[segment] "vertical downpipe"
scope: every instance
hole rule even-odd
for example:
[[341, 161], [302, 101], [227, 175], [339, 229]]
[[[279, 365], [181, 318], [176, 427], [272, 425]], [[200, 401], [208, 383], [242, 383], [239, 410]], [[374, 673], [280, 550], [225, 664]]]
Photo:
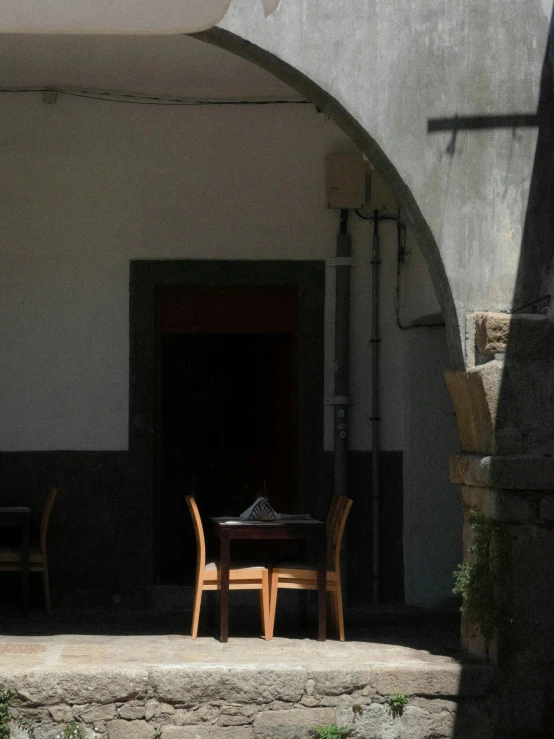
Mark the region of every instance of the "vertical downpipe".
[[372, 315], [371, 356], [372, 378], [371, 383], [372, 393], [371, 416], [372, 438], [372, 588], [373, 604], [379, 604], [380, 568], [380, 539], [379, 535], [380, 523], [380, 490], [379, 467], [380, 445], [380, 422], [379, 365], [380, 328], [379, 313], [380, 269], [379, 211], [375, 209], [374, 214], [373, 242], [372, 247]]
[[334, 436], [334, 485], [335, 495], [348, 495], [348, 454], [349, 450], [348, 427], [349, 358], [350, 304], [350, 263], [341, 264], [341, 258], [347, 260], [351, 259], [351, 236], [347, 233], [348, 215], [348, 209], [340, 209], [340, 228], [337, 240], [335, 329]]

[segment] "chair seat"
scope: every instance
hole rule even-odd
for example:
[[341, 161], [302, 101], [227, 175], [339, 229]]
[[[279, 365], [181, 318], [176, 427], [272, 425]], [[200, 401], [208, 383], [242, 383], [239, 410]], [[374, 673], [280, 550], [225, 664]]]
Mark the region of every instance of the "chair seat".
[[[253, 565], [247, 561], [232, 560], [230, 564], [230, 573], [234, 570], [246, 570], [261, 571], [267, 568], [261, 565]], [[220, 560], [215, 559], [211, 561], [206, 563], [205, 568], [206, 571], [211, 571], [220, 570]]]
[[[21, 550], [14, 548], [0, 548], [0, 568], [4, 565], [21, 565]], [[32, 566], [43, 565], [43, 557], [42, 553], [38, 547], [36, 548], [30, 548], [29, 565]]]
[[[297, 570], [310, 571], [317, 572], [318, 566], [312, 562], [300, 561], [295, 561], [291, 560], [289, 561], [280, 561], [271, 569], [283, 570], [281, 571], [292, 570]], [[327, 566], [327, 572], [334, 572], [333, 567]]]
[[[316, 565], [314, 565], [303, 563], [297, 563], [295, 564], [281, 564], [278, 566], [273, 568], [273, 572], [279, 576], [279, 579], [317, 580], [317, 576], [318, 570]], [[331, 568], [327, 568], [327, 582], [335, 582], [337, 578], [336, 572]]]

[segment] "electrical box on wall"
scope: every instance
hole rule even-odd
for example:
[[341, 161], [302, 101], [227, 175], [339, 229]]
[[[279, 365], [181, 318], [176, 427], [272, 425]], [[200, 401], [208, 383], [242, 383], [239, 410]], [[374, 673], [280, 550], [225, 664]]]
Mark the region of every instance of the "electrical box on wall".
[[335, 153], [326, 155], [326, 204], [328, 208], [345, 209], [363, 208], [365, 200], [365, 165], [362, 155]]
[[370, 210], [378, 210], [382, 212], [392, 213], [398, 211], [398, 204], [392, 193], [380, 175], [375, 169], [371, 169], [368, 174], [369, 178], [369, 201], [366, 206]]

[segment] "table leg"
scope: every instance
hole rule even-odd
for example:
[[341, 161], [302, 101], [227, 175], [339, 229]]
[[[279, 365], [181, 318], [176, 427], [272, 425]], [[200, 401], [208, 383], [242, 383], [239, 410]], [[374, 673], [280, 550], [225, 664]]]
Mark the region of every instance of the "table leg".
[[30, 548], [30, 523], [28, 522], [22, 526], [21, 545], [21, 577], [22, 599], [22, 607], [25, 614], [27, 614], [29, 609], [29, 570]]
[[317, 577], [318, 593], [318, 612], [319, 628], [318, 641], [326, 641], [326, 612], [327, 608], [326, 591], [327, 562], [326, 559], [326, 539], [325, 535], [320, 542], [318, 556], [318, 573]]
[[228, 642], [229, 606], [229, 580], [230, 558], [230, 539], [229, 532], [223, 531], [221, 535], [220, 544], [220, 641], [224, 643]]

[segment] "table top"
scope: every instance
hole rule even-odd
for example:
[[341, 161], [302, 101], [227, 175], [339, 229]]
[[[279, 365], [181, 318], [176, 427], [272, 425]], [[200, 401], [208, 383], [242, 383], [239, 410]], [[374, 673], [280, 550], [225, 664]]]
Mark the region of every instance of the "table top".
[[260, 526], [264, 527], [275, 526], [281, 527], [292, 526], [311, 526], [315, 525], [319, 526], [324, 524], [324, 522], [313, 518], [306, 514], [299, 514], [297, 515], [286, 515], [285, 517], [269, 521], [247, 520], [243, 520], [237, 517], [212, 517], [211, 519], [216, 525], [223, 526], [232, 526], [245, 527]]

